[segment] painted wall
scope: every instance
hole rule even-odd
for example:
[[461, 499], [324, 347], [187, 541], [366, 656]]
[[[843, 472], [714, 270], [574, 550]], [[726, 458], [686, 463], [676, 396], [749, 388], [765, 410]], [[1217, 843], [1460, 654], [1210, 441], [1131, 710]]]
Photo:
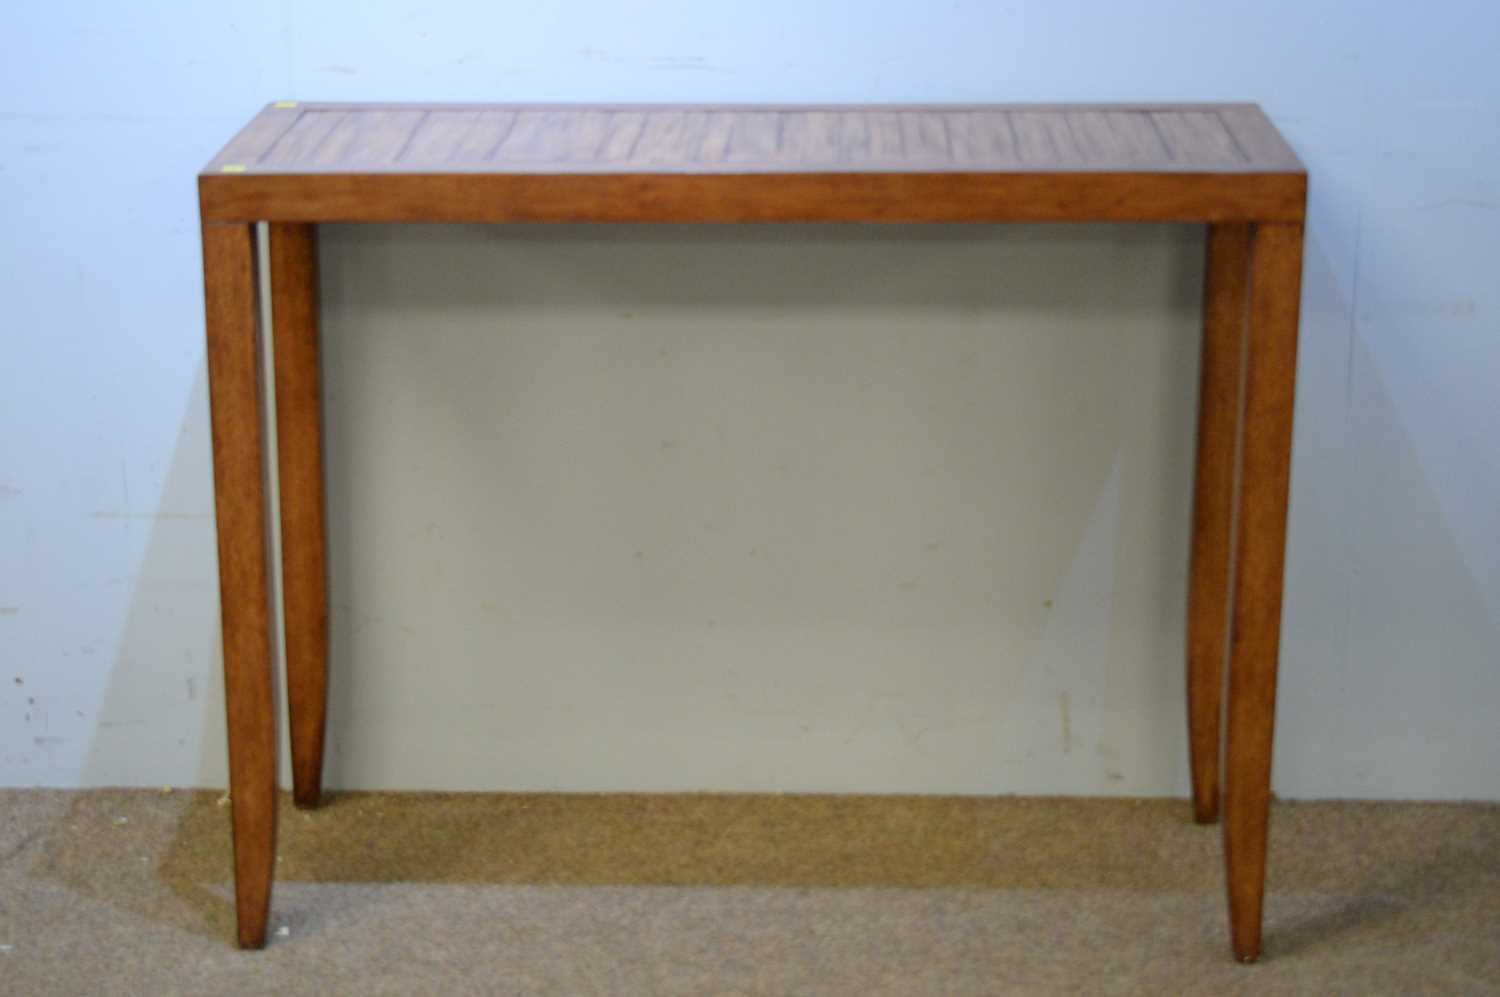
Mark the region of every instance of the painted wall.
[[[330, 784], [349, 787], [786, 790], [1184, 794], [1187, 787], [1180, 662], [1201, 233], [1185, 227], [965, 229], [328, 229], [323, 253], [335, 604]], [[0, 667], [0, 785], [223, 785], [223, 724], [193, 175], [235, 128], [268, 99], [893, 101], [1253, 99], [1262, 102], [1312, 170], [1276, 787], [1284, 797], [1500, 797], [1500, 311], [1500, 8], [1481, 0], [1427, 6], [1356, 3], [805, 4], [262, 4], [15, 4], [0, 46]]]

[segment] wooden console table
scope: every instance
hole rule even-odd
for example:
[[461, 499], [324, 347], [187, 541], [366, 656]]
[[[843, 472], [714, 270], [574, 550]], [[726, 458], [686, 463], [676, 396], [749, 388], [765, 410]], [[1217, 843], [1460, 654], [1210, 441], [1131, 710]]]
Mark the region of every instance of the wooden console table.
[[199, 176], [239, 943], [248, 948], [264, 944], [274, 864], [276, 750], [268, 586], [268, 526], [257, 298], [256, 222], [268, 222], [284, 581], [284, 612], [295, 801], [309, 807], [319, 799], [327, 686], [328, 622], [318, 360], [315, 225], [324, 222], [1196, 222], [1209, 226], [1187, 636], [1188, 706], [1195, 817], [1207, 823], [1219, 816], [1221, 690], [1229, 661], [1224, 833], [1232, 945], [1239, 960], [1254, 960], [1260, 950], [1306, 190], [1306, 170], [1258, 107], [1252, 105], [895, 107], [355, 105], [278, 102], [261, 111]]

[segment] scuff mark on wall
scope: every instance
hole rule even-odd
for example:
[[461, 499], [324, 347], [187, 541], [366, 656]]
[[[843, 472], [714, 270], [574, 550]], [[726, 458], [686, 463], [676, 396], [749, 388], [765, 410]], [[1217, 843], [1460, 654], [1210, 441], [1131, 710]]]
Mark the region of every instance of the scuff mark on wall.
[[650, 59], [649, 67], [654, 70], [716, 73], [727, 74], [732, 71], [713, 65], [704, 58], [699, 56], [658, 56]]
[[622, 57], [604, 49], [585, 47], [576, 50], [575, 54], [584, 59], [590, 61], [616, 63], [622, 63], [627, 61]]
[[1500, 211], [1500, 203], [1482, 199], [1468, 198], [1448, 198], [1432, 202], [1420, 204], [1416, 207], [1422, 211], [1431, 211], [1448, 207], [1457, 207], [1493, 211]]
[[161, 511], [150, 513], [137, 513], [100, 510], [88, 514], [90, 519], [148, 520], [199, 520], [211, 518], [212, 513], [189, 513], [183, 512]]
[[1059, 697], [1062, 747], [1064, 754], [1069, 754], [1071, 750], [1071, 724], [1069, 695], [1067, 691], [1062, 691]]

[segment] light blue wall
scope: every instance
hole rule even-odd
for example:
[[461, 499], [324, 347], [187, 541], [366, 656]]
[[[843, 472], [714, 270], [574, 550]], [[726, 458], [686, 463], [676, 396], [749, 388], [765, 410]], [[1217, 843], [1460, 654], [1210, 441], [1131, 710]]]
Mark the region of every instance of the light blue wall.
[[[0, 784], [187, 783], [220, 779], [214, 574], [194, 174], [233, 130], [269, 99], [835, 101], [1258, 100], [1310, 167], [1311, 198], [1276, 785], [1284, 796], [1500, 797], [1500, 290], [1500, 5], [1484, 0], [1423, 5], [1357, 2], [921, 3], [382, 3], [262, 4], [22, 2], [10, 4], [0, 45], [0, 746]], [[1177, 769], [1142, 785], [1180, 792]]]

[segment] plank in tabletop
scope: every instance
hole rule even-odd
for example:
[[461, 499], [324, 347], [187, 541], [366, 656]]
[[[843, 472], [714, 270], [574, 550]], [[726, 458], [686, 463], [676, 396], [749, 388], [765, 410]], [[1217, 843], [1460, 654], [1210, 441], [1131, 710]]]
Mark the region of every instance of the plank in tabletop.
[[1014, 130], [1021, 161], [1029, 166], [1046, 167], [1082, 166], [1086, 161], [1063, 116], [1055, 111], [1019, 111], [1008, 115]]
[[869, 115], [859, 111], [846, 111], [840, 114], [840, 137], [843, 159], [852, 162], [860, 162], [868, 159], [872, 145]]
[[466, 133], [453, 153], [454, 162], [475, 162], [491, 160], [514, 127], [517, 116], [516, 111], [486, 111], [470, 132]]
[[348, 113], [317, 147], [309, 152], [306, 158], [307, 165], [323, 168], [344, 166], [358, 168], [390, 166], [400, 157], [417, 128], [428, 112], [418, 109], [373, 109]]
[[599, 162], [617, 164], [626, 161], [630, 156], [640, 138], [645, 125], [646, 115], [643, 111], [612, 112], [605, 122], [605, 137], [595, 157]]
[[213, 161], [213, 165], [226, 165], [245, 166], [258, 163], [283, 135], [295, 125], [303, 113], [294, 102], [278, 102], [263, 110], [220, 151]]
[[733, 129], [729, 141], [727, 160], [734, 163], [758, 162], [763, 163], [774, 163], [778, 157], [780, 145], [780, 114], [775, 112], [743, 111], [734, 113]]
[[469, 110], [434, 110], [421, 123], [397, 162], [401, 165], [413, 168], [469, 165], [484, 161], [507, 135], [515, 120], [515, 112], [473, 109]]
[[937, 111], [902, 111], [898, 116], [905, 159], [927, 163], [950, 162], [951, 154], [945, 120]]
[[260, 160], [261, 165], [282, 167], [304, 165], [311, 155], [329, 135], [351, 112], [343, 110], [327, 110], [307, 109], [289, 130], [282, 135]]
[[826, 111], [798, 111], [785, 113], [782, 131], [781, 154], [787, 161], [805, 165], [810, 164], [834, 165], [842, 159], [840, 114]]
[[1144, 113], [1091, 110], [1066, 114], [1067, 125], [1088, 165], [1165, 165], [1170, 162], [1170, 156], [1148, 115]]
[[595, 162], [609, 135], [610, 113], [596, 109], [583, 109], [570, 114], [571, 120], [567, 123], [558, 139], [562, 149], [564, 159], [571, 162], [582, 164]]
[[905, 158], [905, 148], [899, 113], [892, 111], [875, 111], [866, 113], [870, 140], [869, 155], [872, 160], [884, 163], [899, 161]]
[[[574, 133], [580, 113], [563, 109], [527, 109], [517, 111], [512, 129], [496, 149], [492, 159], [498, 162], [557, 162], [575, 158], [580, 145]], [[606, 137], [601, 123], [587, 158], [591, 159]]]
[[1228, 167], [1244, 165], [1247, 160], [1217, 114], [1203, 111], [1168, 111], [1151, 113], [1152, 120], [1167, 147], [1173, 163], [1180, 166]]
[[715, 165], [722, 164], [728, 156], [736, 114], [721, 110], [709, 111], [699, 150], [700, 161], [705, 165]]
[[1012, 166], [1020, 161], [1015, 139], [1006, 114], [996, 111], [948, 112], [945, 117], [953, 161], [959, 165]]
[[594, 162], [609, 136], [609, 115], [597, 109], [548, 108], [518, 110], [512, 128], [496, 149], [492, 159], [497, 162], [544, 162], [585, 164]]
[[1291, 170], [1301, 170], [1301, 163], [1294, 152], [1258, 106], [1242, 105], [1219, 109], [1217, 113], [1238, 146], [1254, 166]]
[[700, 110], [661, 109], [647, 114], [643, 129], [631, 155], [632, 161], [657, 165], [685, 166], [701, 162], [701, 150], [709, 124], [709, 112]]

